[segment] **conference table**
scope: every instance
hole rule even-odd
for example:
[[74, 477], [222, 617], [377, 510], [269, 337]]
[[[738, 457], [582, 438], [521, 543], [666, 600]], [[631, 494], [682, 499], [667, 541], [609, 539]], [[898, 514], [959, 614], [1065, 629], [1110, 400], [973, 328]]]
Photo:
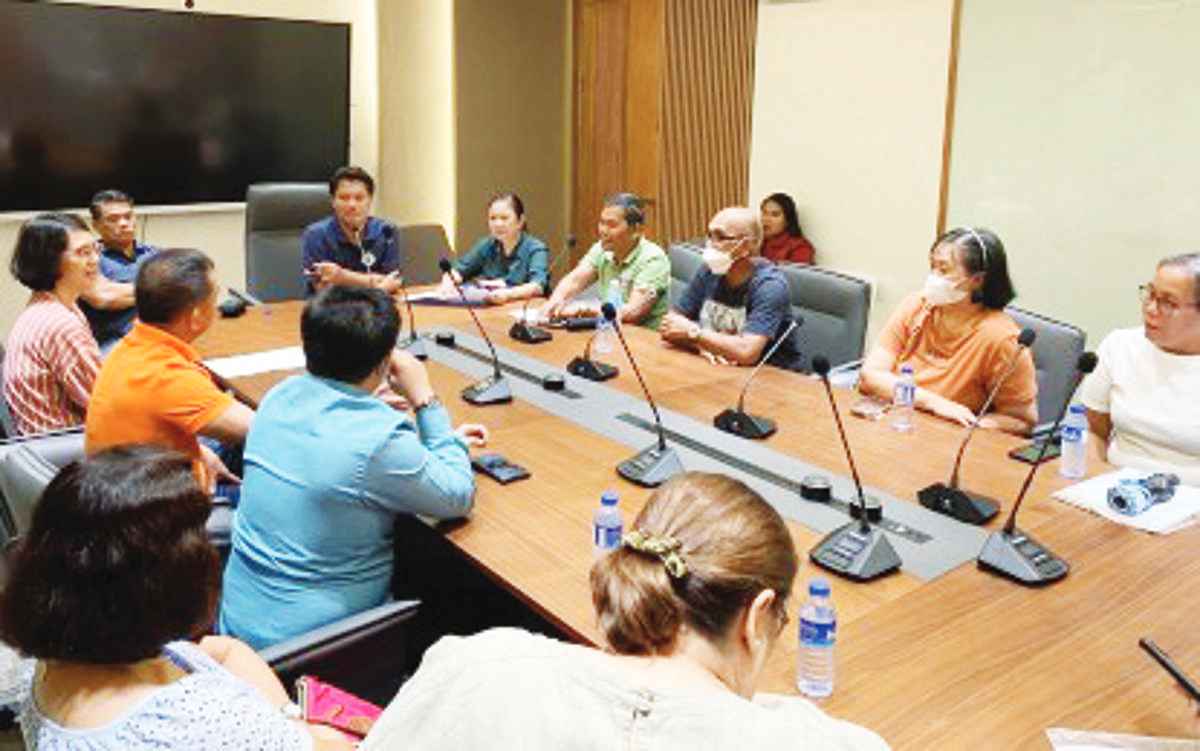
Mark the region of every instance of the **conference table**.
[[[1049, 498], [1067, 484], [1052, 461], [1039, 469], [1021, 511], [1018, 525], [1072, 565], [1067, 578], [1045, 588], [1028, 588], [978, 569], [971, 559], [932, 579], [904, 571], [865, 584], [832, 577], [807, 561], [808, 550], [824, 536], [802, 524], [788, 521], [802, 565], [789, 605], [792, 617], [760, 680], [760, 690], [796, 694], [797, 614], [810, 576], [828, 576], [839, 619], [836, 690], [821, 706], [829, 713], [875, 729], [896, 749], [1048, 749], [1045, 728], [1057, 727], [1188, 738], [1200, 732], [1194, 711], [1161, 670], [1138, 649], [1138, 638], [1149, 634], [1187, 670], [1200, 676], [1200, 640], [1196, 636], [1200, 581], [1200, 526], [1159, 537], [1139, 532]], [[504, 405], [472, 406], [457, 395], [477, 377], [431, 357], [427, 364], [434, 385], [456, 422], [480, 422], [492, 432], [488, 447], [532, 471], [531, 479], [503, 486], [481, 476], [470, 522], [445, 526], [444, 535], [467, 560], [571, 638], [583, 643], [602, 644], [590, 601], [591, 518], [603, 490], [617, 489], [627, 528], [652, 492], [619, 478], [614, 467], [637, 449], [521, 398]], [[915, 415], [915, 430], [900, 434], [883, 423], [848, 417], [856, 392], [834, 389], [864, 484], [914, 506], [917, 489], [946, 478], [963, 434], [960, 427], [927, 415]], [[777, 419], [779, 431], [758, 445], [835, 477], [850, 474], [823, 387], [812, 376], [767, 367], [758, 374], [747, 398], [748, 411]], [[623, 330], [660, 407], [703, 423], [735, 403], [748, 369], [713, 365], [704, 357], [665, 346], [652, 331], [626, 325]], [[251, 307], [243, 317], [219, 320], [195, 345], [207, 359], [299, 345], [300, 301]], [[1029, 467], [1006, 457], [1023, 440], [1015, 436], [981, 429], [973, 438], [960, 472], [963, 486], [1001, 500], [1001, 512], [986, 528], [999, 530]], [[554, 330], [552, 341], [533, 345], [509, 338], [513, 306], [477, 310], [483, 326], [505, 358], [527, 358], [559, 369], [582, 351], [590, 333]], [[455, 331], [461, 346], [477, 333], [463, 308], [419, 306], [415, 316], [432, 352], [434, 331]], [[230, 379], [229, 385], [252, 403], [293, 371], [277, 370]], [[620, 348], [601, 359], [619, 366], [620, 375], [604, 384], [616, 395], [640, 399], [641, 389]], [[726, 456], [737, 456], [748, 441], [729, 435], [721, 443]], [[1111, 470], [1092, 451], [1089, 474]]]

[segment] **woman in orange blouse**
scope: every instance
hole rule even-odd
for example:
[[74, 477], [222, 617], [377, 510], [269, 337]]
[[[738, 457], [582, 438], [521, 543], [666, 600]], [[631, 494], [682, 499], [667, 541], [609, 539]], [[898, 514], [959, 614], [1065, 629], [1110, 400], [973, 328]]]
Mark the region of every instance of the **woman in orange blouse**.
[[[859, 388], [863, 393], [890, 399], [902, 364], [912, 365], [916, 384], [915, 407], [965, 425], [970, 424], [1017, 351], [1018, 327], [1002, 310], [1017, 296], [1008, 273], [1005, 251], [999, 238], [987, 229], [959, 228], [946, 233], [935, 242], [929, 253], [930, 273], [922, 290], [906, 298], [892, 315], [863, 365]], [[1037, 423], [1035, 370], [1031, 354], [1026, 350], [1019, 354], [1015, 369], [1001, 385], [988, 415], [980, 419], [980, 426], [1025, 434]]]
[[807, 264], [812, 264], [815, 259], [815, 250], [803, 233], [799, 223], [796, 205], [789, 195], [782, 193], [775, 193], [765, 198], [761, 205], [761, 220], [764, 234], [761, 255], [775, 263], [785, 262]]

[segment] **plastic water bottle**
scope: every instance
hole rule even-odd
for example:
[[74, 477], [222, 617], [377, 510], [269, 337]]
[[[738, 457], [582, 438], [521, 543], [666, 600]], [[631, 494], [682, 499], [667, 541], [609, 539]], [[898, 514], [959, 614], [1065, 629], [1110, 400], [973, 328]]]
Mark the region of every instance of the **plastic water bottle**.
[[837, 622], [835, 610], [830, 600], [830, 584], [825, 578], [813, 578], [809, 584], [809, 597], [803, 604], [800, 611], [798, 663], [797, 668], [797, 687], [802, 694], [817, 699], [830, 696], [833, 692], [835, 673], [835, 646]]
[[1082, 478], [1087, 473], [1087, 436], [1088, 432], [1086, 410], [1082, 404], [1075, 403], [1070, 405], [1061, 429], [1061, 458], [1059, 471], [1062, 476], [1074, 479]]
[[594, 513], [593, 526], [593, 537], [594, 553], [598, 557], [620, 547], [623, 534], [623, 521], [618, 505], [618, 494], [611, 490], [603, 493], [601, 497], [601, 504]]
[[[614, 349], [615, 333], [613, 329], [614, 325], [601, 315], [597, 325], [597, 332], [592, 347], [595, 352], [603, 354], [611, 353]], [[613, 278], [610, 282], [604, 300], [612, 304], [618, 312], [623, 304], [618, 278]]]
[[913, 430], [913, 411], [916, 389], [912, 367], [906, 364], [901, 367], [899, 379], [894, 387], [891, 425], [896, 431], [907, 432]]

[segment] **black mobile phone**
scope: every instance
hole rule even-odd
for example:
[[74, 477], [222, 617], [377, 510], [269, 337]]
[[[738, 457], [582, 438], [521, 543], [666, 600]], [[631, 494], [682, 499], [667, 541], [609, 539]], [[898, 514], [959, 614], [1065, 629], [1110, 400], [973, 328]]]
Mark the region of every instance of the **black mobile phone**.
[[490, 453], [475, 456], [472, 460], [472, 465], [474, 469], [492, 478], [501, 484], [508, 484], [512, 482], [530, 477], [530, 473], [523, 467], [512, 463], [500, 454]]
[[[1042, 442], [1034, 442], [1011, 450], [1007, 455], [1011, 458], [1029, 464], [1037, 463], [1039, 455], [1042, 449]], [[1052, 442], [1046, 450], [1045, 454], [1042, 458], [1043, 462], [1051, 460], [1060, 456], [1061, 452], [1061, 445], [1057, 442]]]
[[1139, 645], [1165, 669], [1194, 700], [1200, 702], [1200, 689], [1174, 662], [1171, 658], [1148, 637], [1144, 637], [1139, 640]]

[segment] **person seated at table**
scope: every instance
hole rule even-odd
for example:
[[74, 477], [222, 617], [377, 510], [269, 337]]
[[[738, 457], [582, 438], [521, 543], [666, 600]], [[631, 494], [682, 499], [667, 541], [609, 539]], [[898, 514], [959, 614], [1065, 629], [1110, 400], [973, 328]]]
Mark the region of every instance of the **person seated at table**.
[[815, 259], [815, 250], [811, 243], [804, 235], [799, 222], [797, 210], [794, 200], [786, 193], [773, 193], [760, 204], [763, 233], [762, 257], [777, 263], [783, 262], [805, 264], [813, 264]]
[[200, 443], [198, 436], [210, 438], [231, 449], [242, 445], [255, 412], [218, 387], [191, 343], [208, 330], [216, 317], [220, 288], [212, 260], [198, 249], [164, 249], [144, 262], [135, 281], [138, 320], [131, 332], [116, 345], [102, 366], [90, 401], [85, 428], [85, 449], [90, 454], [111, 446], [129, 443], [151, 443], [178, 450], [195, 460], [198, 474], [212, 490], [218, 481], [237, 483], [238, 479], [210, 446]]
[[1114, 330], [1099, 344], [1097, 368], [1085, 380], [1081, 393], [1083, 404], [1087, 407], [1090, 431], [1095, 433], [1102, 454], [1111, 464], [1177, 473], [1185, 484], [1200, 485], [1200, 252], [1167, 257], [1159, 262], [1154, 279], [1138, 288], [1142, 303], [1142, 327]]
[[101, 273], [93, 287], [84, 293], [81, 300], [81, 308], [87, 317], [102, 353], [110, 351], [117, 341], [131, 330], [136, 313], [133, 283], [142, 263], [157, 251], [155, 247], [137, 242], [133, 200], [126, 194], [117, 190], [101, 190], [93, 196], [90, 206], [93, 227], [101, 239], [99, 266]]
[[494, 629], [469, 637], [446, 636], [427, 651], [418, 670], [394, 698], [360, 747], [364, 751], [405, 747], [433, 751], [470, 748], [574, 749], [643, 748], [688, 750], [742, 748], [884, 749], [888, 746], [872, 732], [828, 716], [800, 696], [756, 695], [755, 687], [768, 661], [783, 659], [774, 651], [788, 622], [788, 599], [799, 564], [792, 538], [780, 515], [746, 484], [724, 475], [691, 472], [673, 478], [650, 497], [617, 550], [595, 561], [589, 578], [603, 649], [567, 643], [515, 629]]
[[[905, 298], [891, 316], [863, 364], [859, 386], [862, 393], [890, 400], [902, 365], [913, 367], [916, 386], [915, 407], [969, 426], [1017, 352], [1019, 329], [1003, 309], [1017, 296], [1008, 272], [1005, 249], [998, 236], [986, 229], [956, 228], [936, 239], [929, 253], [930, 272], [921, 291]], [[1032, 356], [1027, 349], [1019, 354], [1014, 370], [999, 388], [989, 414], [979, 420], [980, 426], [1026, 435], [1037, 422], [1037, 384]]]
[[382, 219], [371, 216], [375, 184], [371, 175], [361, 167], [345, 166], [335, 171], [329, 182], [333, 215], [308, 225], [302, 236], [302, 269], [306, 277], [306, 289], [308, 296], [330, 285], [380, 287], [391, 295], [401, 288], [400, 253], [394, 226]]
[[115, 447], [63, 468], [48, 486], [34, 510], [31, 527], [14, 552], [9, 581], [0, 596], [0, 638], [38, 661], [19, 717], [26, 748], [110, 750], [230, 748], [247, 749], [350, 749], [326, 730], [313, 729], [279, 711], [290, 704], [285, 689], [265, 662], [244, 644], [227, 637], [203, 636], [212, 623], [219, 589], [219, 558], [204, 532], [210, 502], [195, 480], [188, 457], [150, 445]]
[[[225, 577], [219, 629], [261, 648], [385, 602], [392, 577], [394, 516], [405, 512], [443, 519], [465, 517], [472, 509], [475, 484], [467, 445], [484, 442], [487, 429], [470, 423], [453, 429], [448, 412], [435, 395], [424, 366], [408, 353], [395, 349], [401, 319], [391, 299], [381, 290], [331, 286], [309, 301], [302, 314], [301, 331], [308, 372], [288, 378], [270, 391], [260, 405], [246, 444], [244, 481]], [[372, 394], [384, 380], [409, 403], [416, 419], [385, 404]]]
[[480, 286], [490, 288], [485, 299], [489, 304], [498, 305], [544, 295], [549, 291], [549, 251], [545, 243], [527, 232], [524, 206], [520, 197], [514, 193], [502, 193], [493, 197], [488, 204], [489, 236], [480, 240], [465, 254], [455, 261], [449, 274], [444, 274], [440, 291], [444, 297], [457, 299], [458, 294], [448, 276], [452, 273], [458, 284], [475, 279]]
[[605, 199], [598, 225], [598, 240], [570, 273], [561, 280], [541, 310], [541, 317], [547, 319], [596, 316], [600, 314], [601, 301], [573, 301], [574, 297], [595, 283], [602, 297], [607, 298], [612, 280], [617, 281], [622, 301], [618, 313], [622, 322], [639, 324], [649, 328], [657, 328], [668, 307], [667, 291], [670, 283], [670, 263], [662, 248], [644, 237], [642, 231], [645, 221], [643, 201], [631, 193], [618, 193]]
[[98, 275], [96, 242], [82, 221], [73, 215], [50, 213], [38, 215], [21, 226], [10, 263], [12, 275], [32, 292], [23, 310], [14, 323], [6, 343], [3, 367], [3, 393], [18, 434], [30, 434], [82, 425], [101, 360], [100, 351], [77, 301]]
[[[763, 232], [757, 213], [745, 207], [731, 207], [719, 211], [709, 223], [707, 242], [703, 251], [705, 266], [699, 269], [674, 307], [663, 319], [659, 331], [664, 342], [701, 353], [714, 362], [747, 365], [757, 364], [780, 337], [784, 336], [792, 321], [789, 285], [777, 266], [758, 256]], [[790, 334], [771, 357], [770, 364], [797, 370], [802, 363]]]

